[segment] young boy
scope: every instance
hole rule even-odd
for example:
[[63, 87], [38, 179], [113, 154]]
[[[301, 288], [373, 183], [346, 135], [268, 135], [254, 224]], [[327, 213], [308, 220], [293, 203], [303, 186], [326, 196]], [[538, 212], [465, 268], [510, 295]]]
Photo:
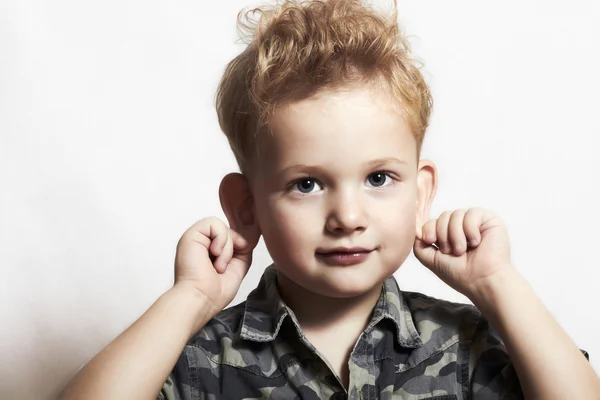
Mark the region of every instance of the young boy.
[[[457, 210], [428, 221], [429, 209], [437, 187], [435, 164], [418, 159], [431, 108], [431, 95], [398, 29], [395, 13], [386, 18], [356, 0], [289, 2], [263, 11], [254, 29], [251, 45], [228, 65], [217, 94], [218, 121], [229, 140], [242, 172], [226, 175], [220, 187], [220, 199], [230, 227], [214, 217], [200, 220], [184, 233], [177, 247], [174, 285], [145, 314], [84, 367], [65, 390], [62, 399], [295, 399], [518, 399], [600, 399], [600, 381], [580, 351], [552, 317], [510, 262], [508, 232], [499, 217], [482, 209]], [[466, 295], [476, 306], [457, 304], [399, 290], [393, 275], [412, 250], [420, 261], [453, 288]], [[253, 250], [262, 234], [274, 264], [266, 269], [260, 283], [242, 304], [223, 310], [234, 297], [251, 264]]]

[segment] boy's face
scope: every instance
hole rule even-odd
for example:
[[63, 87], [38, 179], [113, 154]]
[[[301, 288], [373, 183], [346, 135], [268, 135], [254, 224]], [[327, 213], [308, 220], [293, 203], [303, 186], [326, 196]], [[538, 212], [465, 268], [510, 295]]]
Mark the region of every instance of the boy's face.
[[279, 271], [296, 284], [308, 290], [330, 297], [349, 297], [365, 293], [386, 279], [404, 262], [414, 243], [419, 201], [418, 178], [422, 172], [418, 164], [416, 139], [385, 90], [360, 87], [324, 93], [279, 109], [271, 122], [273, 135], [264, 135], [264, 150], [256, 168], [252, 185], [256, 217], [268, 249]]

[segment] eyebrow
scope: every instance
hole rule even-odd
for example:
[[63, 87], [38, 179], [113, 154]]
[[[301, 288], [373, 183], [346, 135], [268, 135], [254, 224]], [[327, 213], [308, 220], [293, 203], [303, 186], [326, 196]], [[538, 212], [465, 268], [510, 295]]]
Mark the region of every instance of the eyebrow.
[[368, 165], [372, 167], [388, 165], [389, 164], [403, 164], [405, 165], [409, 163], [407, 162], [394, 157], [390, 157], [388, 158], [384, 158], [373, 160], [368, 163]]
[[[389, 158], [384, 158], [372, 160], [365, 164], [372, 168], [376, 168], [391, 164], [398, 164], [407, 165], [408, 162], [392, 157], [387, 157]], [[298, 172], [318, 171], [323, 168], [319, 166], [314, 166], [303, 164], [297, 164], [285, 168], [280, 172], [283, 174]]]

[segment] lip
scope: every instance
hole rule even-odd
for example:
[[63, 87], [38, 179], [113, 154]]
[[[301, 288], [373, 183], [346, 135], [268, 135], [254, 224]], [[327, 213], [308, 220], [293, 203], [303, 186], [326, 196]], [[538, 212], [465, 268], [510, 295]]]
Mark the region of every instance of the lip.
[[362, 247], [348, 247], [340, 246], [335, 248], [327, 249], [317, 249], [317, 253], [325, 254], [330, 253], [353, 253], [370, 252], [374, 249], [370, 249]]
[[330, 249], [317, 250], [316, 255], [325, 262], [330, 265], [341, 266], [353, 265], [361, 263], [365, 261], [373, 250], [360, 247], [338, 247]]

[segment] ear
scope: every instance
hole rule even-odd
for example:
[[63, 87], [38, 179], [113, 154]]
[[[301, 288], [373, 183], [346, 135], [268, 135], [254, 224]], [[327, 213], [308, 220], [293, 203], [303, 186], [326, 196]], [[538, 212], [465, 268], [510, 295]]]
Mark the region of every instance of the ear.
[[423, 225], [430, 219], [430, 209], [437, 190], [437, 170], [434, 163], [428, 160], [420, 160], [419, 162], [417, 174], [417, 193], [416, 216], [416, 237], [421, 238]]
[[255, 213], [254, 201], [248, 180], [245, 176], [239, 173], [230, 173], [223, 178], [220, 185], [219, 190], [220, 203], [231, 228], [242, 235], [251, 245], [253, 249], [258, 243], [261, 233], [259, 225]]

